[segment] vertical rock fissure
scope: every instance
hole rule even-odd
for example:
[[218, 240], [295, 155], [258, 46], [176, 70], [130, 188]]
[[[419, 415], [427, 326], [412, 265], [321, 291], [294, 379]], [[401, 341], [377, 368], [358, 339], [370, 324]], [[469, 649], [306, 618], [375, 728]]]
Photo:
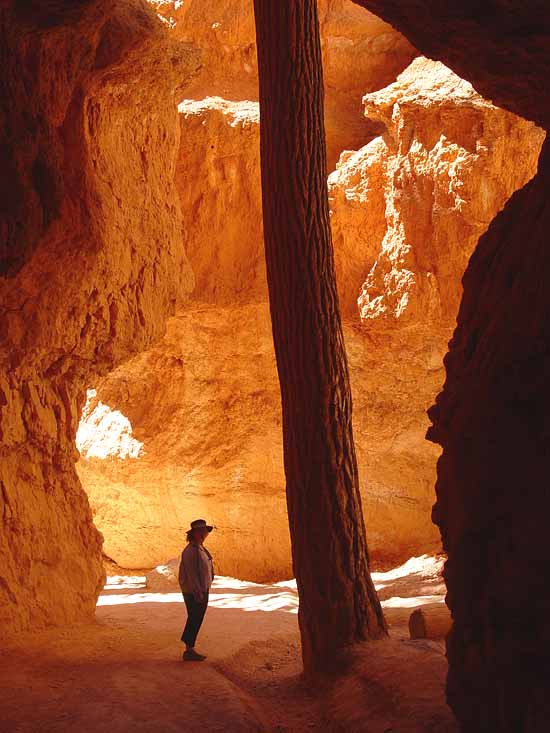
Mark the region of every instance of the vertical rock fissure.
[[305, 672], [323, 667], [336, 653], [357, 641], [384, 636], [386, 626], [370, 575], [351, 420], [352, 408], [349, 378], [337, 295], [329, 217], [323, 113], [322, 67], [316, 1], [273, 3], [268, 0], [255, 0], [261, 115], [261, 155], [264, 232], [272, 327], [282, 397], [284, 457], [293, 561], [300, 597], [299, 617]]

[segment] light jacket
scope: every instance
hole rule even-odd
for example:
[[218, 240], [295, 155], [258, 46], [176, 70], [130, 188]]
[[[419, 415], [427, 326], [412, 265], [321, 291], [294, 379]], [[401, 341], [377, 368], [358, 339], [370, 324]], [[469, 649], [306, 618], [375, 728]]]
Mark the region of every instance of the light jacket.
[[193, 594], [198, 597], [205, 596], [213, 582], [214, 576], [212, 557], [208, 550], [202, 545], [191, 542], [185, 548], [182, 553], [179, 569], [179, 583], [183, 594]]

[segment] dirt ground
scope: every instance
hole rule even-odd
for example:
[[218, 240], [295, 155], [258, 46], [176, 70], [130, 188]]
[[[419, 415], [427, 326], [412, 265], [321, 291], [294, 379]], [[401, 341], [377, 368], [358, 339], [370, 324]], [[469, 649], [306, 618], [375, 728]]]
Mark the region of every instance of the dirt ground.
[[0, 730], [19, 733], [75, 731], [86, 733], [141, 731], [368, 731], [372, 733], [431, 731], [439, 733], [457, 730], [444, 700], [445, 656], [442, 642], [408, 640], [407, 620], [412, 609], [424, 604], [443, 601], [444, 588], [440, 579], [441, 560], [424, 556], [386, 573], [374, 575], [391, 629], [390, 640], [357, 646], [347, 673], [323, 689], [311, 689], [302, 681], [297, 615], [297, 593], [292, 581], [267, 586], [218, 577], [197, 648], [209, 656], [204, 664], [183, 663], [180, 637], [186, 611], [174, 577], [174, 562], [144, 577], [112, 576], [99, 600], [95, 622], [19, 636], [3, 649], [0, 661]]

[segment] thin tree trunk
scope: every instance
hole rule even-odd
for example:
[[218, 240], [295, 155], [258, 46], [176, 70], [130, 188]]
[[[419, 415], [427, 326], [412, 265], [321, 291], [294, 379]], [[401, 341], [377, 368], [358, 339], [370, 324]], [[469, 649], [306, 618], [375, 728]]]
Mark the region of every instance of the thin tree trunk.
[[294, 569], [300, 597], [299, 619], [305, 672], [326, 667], [340, 651], [357, 641], [384, 636], [386, 629], [383, 614], [370, 576], [352, 427], [351, 395], [335, 279], [328, 203], [323, 110], [322, 64], [316, 2], [312, 0], [255, 0], [255, 10], [260, 86], [262, 190], [266, 259], [273, 333], [282, 398], [285, 473]]

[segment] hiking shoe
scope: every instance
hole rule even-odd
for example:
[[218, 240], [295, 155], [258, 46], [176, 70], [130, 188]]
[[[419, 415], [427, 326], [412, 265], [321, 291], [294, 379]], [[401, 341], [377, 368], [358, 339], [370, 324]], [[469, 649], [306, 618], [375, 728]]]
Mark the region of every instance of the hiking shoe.
[[205, 660], [206, 656], [198, 653], [193, 650], [188, 650], [183, 653], [183, 661], [190, 661], [201, 662]]

